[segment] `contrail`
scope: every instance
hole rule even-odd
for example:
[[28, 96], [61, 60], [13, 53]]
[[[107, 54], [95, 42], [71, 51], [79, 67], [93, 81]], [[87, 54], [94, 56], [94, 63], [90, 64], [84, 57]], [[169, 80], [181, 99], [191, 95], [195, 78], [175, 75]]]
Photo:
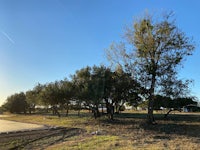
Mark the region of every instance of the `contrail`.
[[0, 32], [13, 44], [15, 44], [15, 42], [8, 34], [3, 31]]

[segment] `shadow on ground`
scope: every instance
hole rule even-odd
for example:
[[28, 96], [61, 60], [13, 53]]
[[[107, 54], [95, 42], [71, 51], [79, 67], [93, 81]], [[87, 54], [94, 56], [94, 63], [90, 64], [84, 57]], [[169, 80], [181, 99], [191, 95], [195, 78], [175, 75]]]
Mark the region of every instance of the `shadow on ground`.
[[[121, 114], [115, 115], [115, 119], [112, 121], [108, 120], [104, 120], [103, 123], [104, 123], [112, 125], [119, 125], [128, 126], [126, 127], [133, 125], [131, 126], [138, 124], [138, 127], [145, 130], [146, 131], [151, 131], [159, 134], [172, 135], [170, 134], [177, 135], [181, 135], [189, 137], [193, 137], [196, 138], [198, 143], [200, 142], [200, 114], [182, 114], [170, 114], [167, 119], [165, 119], [163, 114], [155, 114], [155, 118], [157, 122], [157, 124], [153, 125], [151, 125], [146, 122], [147, 114], [141, 114], [127, 113], [123, 113]], [[166, 137], [154, 137], [157, 138], [168, 138], [168, 136], [164, 136]]]

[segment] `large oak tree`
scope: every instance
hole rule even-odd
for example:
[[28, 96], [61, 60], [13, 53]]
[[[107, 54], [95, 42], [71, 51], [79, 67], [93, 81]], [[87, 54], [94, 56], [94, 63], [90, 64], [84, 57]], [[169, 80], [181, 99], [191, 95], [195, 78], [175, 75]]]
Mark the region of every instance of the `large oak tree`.
[[194, 44], [192, 40], [186, 36], [184, 32], [179, 29], [173, 17], [172, 13], [168, 13], [158, 18], [149, 15], [145, 15], [139, 19], [133, 22], [132, 26], [127, 28], [125, 34], [125, 41], [118, 44], [114, 43], [107, 51], [107, 55], [109, 59], [113, 63], [117, 63], [123, 66], [126, 70], [131, 72], [134, 78], [141, 84], [143, 92], [144, 97], [149, 100], [148, 107], [148, 120], [150, 123], [154, 123], [153, 111], [154, 103], [154, 96], [158, 93], [168, 96], [173, 96], [178, 91], [173, 89], [180, 88], [180, 90], [187, 89], [188, 81], [179, 80], [177, 77], [178, 72], [177, 68], [181, 65], [184, 59], [189, 55], [191, 55], [194, 48]]

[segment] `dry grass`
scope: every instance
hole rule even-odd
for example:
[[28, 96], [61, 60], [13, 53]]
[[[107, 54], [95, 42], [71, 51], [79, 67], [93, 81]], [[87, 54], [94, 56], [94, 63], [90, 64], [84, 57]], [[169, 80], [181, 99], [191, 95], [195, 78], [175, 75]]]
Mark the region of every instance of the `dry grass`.
[[[105, 117], [95, 120], [90, 116], [92, 115], [84, 112], [80, 117], [73, 114], [69, 115], [69, 117], [63, 117], [59, 118], [55, 116], [30, 115], [19, 115], [3, 118], [4, 119], [43, 124], [50, 125], [54, 125], [66, 127], [72, 127], [81, 128], [87, 131], [80, 134], [81, 135], [68, 138], [64, 141], [55, 145], [45, 148], [51, 150], [71, 150], [82, 149], [86, 150], [89, 149], [106, 150], [115, 149], [119, 150], [126, 149], [151, 149], [155, 150], [166, 149], [195, 150], [199, 149], [200, 145], [200, 114], [180, 114], [182, 113], [169, 115], [169, 119], [165, 120], [163, 119], [163, 115], [158, 113], [155, 114], [156, 118], [158, 124], [154, 125], [148, 125], [146, 122], [146, 114], [142, 113], [138, 113], [128, 112], [122, 114], [116, 115], [114, 121], [110, 121]], [[91, 133], [98, 130], [98, 134], [93, 134]]]

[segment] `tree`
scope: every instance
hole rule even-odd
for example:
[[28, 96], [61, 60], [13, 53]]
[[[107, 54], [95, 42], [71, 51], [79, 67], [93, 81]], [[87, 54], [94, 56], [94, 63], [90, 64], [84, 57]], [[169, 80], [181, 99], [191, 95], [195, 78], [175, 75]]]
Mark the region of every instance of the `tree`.
[[21, 93], [17, 93], [12, 95], [8, 97], [5, 104], [4, 103], [4, 108], [12, 113], [22, 113], [20, 112], [26, 113], [27, 104], [26, 99], [26, 97], [24, 93], [22, 91]]
[[37, 101], [37, 96], [33, 90], [30, 90], [26, 92], [26, 98], [29, 111], [30, 115], [32, 111], [34, 111]]
[[31, 90], [28, 90], [26, 93], [26, 99], [29, 106], [33, 106], [42, 104], [43, 103], [42, 100], [41, 95], [40, 95], [43, 90], [44, 90], [45, 87], [46, 86], [39, 83]]
[[95, 119], [96, 117], [100, 116], [99, 109], [98, 111], [99, 106], [103, 103], [104, 94], [105, 86], [105, 72], [107, 68], [103, 66], [97, 67], [98, 66], [95, 66], [91, 67], [87, 67], [83, 68], [80, 70], [76, 71], [76, 73], [73, 77], [72, 75], [72, 82], [74, 86], [75, 84], [75, 88], [77, 92], [75, 97], [73, 98], [76, 99], [78, 105], [80, 105], [82, 103], [86, 108], [94, 110], [93, 111]]
[[161, 107], [166, 108], [174, 108], [172, 105], [172, 99], [169, 97], [164, 96], [160, 95], [155, 95], [154, 98], [154, 109], [157, 110], [155, 109], [159, 110]]
[[180, 98], [176, 98], [172, 100], [170, 100], [170, 102], [168, 106], [169, 110], [168, 111], [164, 116], [164, 118], [168, 118], [166, 117], [168, 116], [170, 112], [175, 111], [177, 110], [181, 112], [183, 107], [189, 105], [197, 105], [197, 102], [196, 102], [194, 97], [178, 97]]
[[116, 111], [116, 113], [119, 113], [120, 108], [124, 105], [125, 102], [127, 102], [132, 105], [137, 105], [138, 102], [141, 101], [141, 96], [140, 98], [139, 93], [140, 85], [132, 78], [130, 73], [124, 72], [124, 71], [121, 66], [117, 66], [114, 72], [111, 72], [111, 74], [112, 78], [105, 83], [107, 84], [111, 83], [110, 95], [107, 97], [110, 98], [115, 107]]
[[62, 106], [65, 110], [66, 108], [66, 116], [68, 116], [69, 108], [70, 110], [70, 105], [71, 101], [75, 94], [75, 92], [72, 82], [69, 81], [65, 79], [65, 80], [62, 81], [61, 79], [60, 84], [60, 94], [61, 102], [60, 100], [61, 108]]
[[[160, 18], [154, 19], [151, 15], [146, 15], [139, 20], [135, 21], [132, 27], [128, 28], [125, 33], [125, 42], [121, 42], [120, 44], [112, 44], [110, 49], [107, 52], [108, 57], [114, 62], [123, 65], [126, 70], [132, 73], [136, 81], [139, 82], [142, 87], [144, 97], [149, 100], [148, 107], [148, 119], [149, 123], [154, 123], [155, 120], [153, 115], [154, 101], [155, 96], [158, 92], [168, 96], [173, 96], [174, 92], [172, 87], [176, 86], [175, 82], [176, 83], [181, 83], [181, 85], [184, 85], [184, 81], [179, 80], [177, 77], [178, 72], [177, 69], [181, 64], [186, 57], [187, 56], [191, 55], [194, 49], [194, 45], [191, 39], [186, 36], [184, 32], [183, 32], [176, 26], [172, 13], [167, 13]], [[187, 89], [187, 86], [184, 88], [182, 89]]]
[[40, 92], [40, 96], [43, 104], [47, 106], [51, 106], [53, 111], [52, 111], [54, 115], [57, 114], [60, 118], [60, 113], [58, 111], [57, 107], [61, 102], [62, 100], [60, 92], [61, 92], [60, 88], [59, 83], [57, 80], [56, 82], [52, 82], [44, 85], [42, 91]]
[[28, 106], [29, 112], [31, 115], [31, 112], [35, 110], [35, 106], [40, 104], [41, 103], [41, 99], [40, 94], [43, 88], [43, 85], [39, 84], [37, 84], [33, 89], [26, 92], [26, 99]]
[[76, 72], [72, 77], [71, 75], [72, 81], [71, 80], [72, 84], [72, 85], [74, 89], [75, 92], [76, 90], [76, 94], [74, 94], [73, 98], [74, 99], [72, 100], [76, 102], [75, 109], [79, 110], [78, 111], [78, 115], [79, 115], [81, 108], [81, 104], [82, 102], [86, 104], [89, 108], [90, 107], [90, 103], [88, 101], [90, 100], [88, 92], [88, 85], [91, 75], [91, 69], [90, 67], [86, 67], [76, 71]]
[[94, 117], [100, 116], [99, 108], [101, 104], [102, 107], [103, 105], [104, 94], [105, 82], [105, 75], [106, 67], [102, 66], [98, 67], [97, 66], [93, 66], [91, 72], [91, 77], [89, 83], [89, 89], [88, 87], [90, 99], [92, 100], [91, 102], [93, 106], [94, 115], [97, 115]]

